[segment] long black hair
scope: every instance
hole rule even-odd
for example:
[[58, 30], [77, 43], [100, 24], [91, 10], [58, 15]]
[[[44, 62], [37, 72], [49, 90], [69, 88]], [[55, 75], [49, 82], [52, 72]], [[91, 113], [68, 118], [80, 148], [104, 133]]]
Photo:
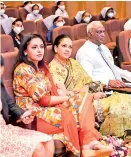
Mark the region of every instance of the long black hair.
[[[46, 51], [46, 44], [43, 38], [38, 34], [30, 34], [25, 36], [24, 35], [24, 39], [20, 46], [19, 53], [19, 57], [17, 62], [15, 66], [15, 68], [21, 63], [23, 62], [31, 66], [37, 71], [37, 69], [35, 65], [31, 60], [30, 62], [24, 52], [27, 48], [31, 40], [36, 38], [40, 38], [43, 42], [44, 46], [44, 50]], [[41, 68], [45, 67], [44, 61], [42, 58], [42, 60], [38, 62], [38, 67]]]
[[55, 46], [58, 46], [60, 43], [64, 38], [68, 38], [72, 40], [68, 35], [62, 34], [57, 37], [56, 38], [53, 44], [52, 49], [54, 52], [55, 54]]
[[58, 1], [56, 4], [55, 11], [60, 7], [57, 6], [61, 4], [60, 3], [63, 1]]

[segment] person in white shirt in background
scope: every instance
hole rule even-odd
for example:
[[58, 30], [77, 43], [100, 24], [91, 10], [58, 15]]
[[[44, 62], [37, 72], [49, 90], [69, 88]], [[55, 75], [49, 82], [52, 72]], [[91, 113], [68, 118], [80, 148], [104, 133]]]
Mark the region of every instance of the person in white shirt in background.
[[0, 22], [2, 22], [2, 20], [8, 19], [8, 17], [5, 13], [4, 15], [5, 11], [6, 5], [5, 6], [3, 2], [0, 2]]
[[[101, 22], [99, 21], [94, 21], [87, 25], [88, 40], [82, 45], [82, 46], [78, 51], [76, 55], [76, 59], [81, 65], [85, 70], [89, 76], [94, 80], [92, 81], [99, 81], [108, 86], [113, 87], [125, 87], [125, 83], [122, 80], [123, 77], [129, 81], [131, 81], [131, 72], [127, 71], [128, 70], [123, 70], [114, 65], [113, 57], [112, 56], [108, 48], [104, 45], [103, 44], [105, 36], [105, 29]], [[99, 100], [99, 104], [101, 105], [104, 119], [104, 122], [101, 124], [100, 131], [103, 135], [115, 135], [119, 137], [123, 136], [125, 131], [126, 130], [131, 129], [131, 122], [130, 124], [131, 116], [131, 95], [122, 93], [114, 92], [112, 95], [106, 98], [102, 99]]]
[[101, 20], [106, 21], [115, 19], [116, 11], [111, 7], [105, 7], [101, 10], [99, 20]]
[[124, 30], [131, 30], [131, 19], [129, 19], [124, 25]]
[[37, 21], [43, 19], [43, 17], [40, 13], [39, 15], [40, 10], [44, 7], [42, 5], [38, 4], [33, 4], [32, 7], [32, 12], [28, 14], [27, 15], [26, 20], [32, 20], [36, 22]]
[[65, 18], [69, 18], [69, 16], [66, 10], [65, 9], [64, 1], [57, 1], [56, 9], [55, 14], [56, 15], [61, 16]]
[[78, 11], [75, 17], [75, 18], [78, 24], [79, 23], [88, 23], [86, 24], [90, 23], [90, 22], [92, 18], [91, 14], [87, 11]]
[[[125, 87], [125, 83], [122, 80], [122, 78], [126, 79], [127, 81], [131, 81], [131, 72], [124, 70], [121, 69], [115, 65], [114, 64], [113, 58], [109, 49], [104, 45], [103, 44], [105, 36], [105, 29], [103, 25], [102, 25], [100, 21], [94, 21], [87, 25], [87, 31], [89, 39], [90, 40], [86, 41], [84, 45], [79, 49], [77, 53], [76, 58], [80, 63], [87, 73], [92, 77], [94, 81], [101, 81], [103, 84], [108, 85], [112, 87]], [[101, 49], [105, 56], [104, 57], [106, 57], [106, 60], [105, 60], [100, 52], [99, 48]]]

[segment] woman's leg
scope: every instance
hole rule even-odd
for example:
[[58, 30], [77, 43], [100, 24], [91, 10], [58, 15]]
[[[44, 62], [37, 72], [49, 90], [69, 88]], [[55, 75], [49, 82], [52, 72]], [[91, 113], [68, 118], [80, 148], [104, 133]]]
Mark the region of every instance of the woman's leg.
[[98, 141], [101, 137], [101, 135], [95, 128], [95, 118], [94, 109], [92, 104], [93, 100], [93, 95], [88, 94], [87, 96], [86, 94], [81, 105], [79, 108], [79, 112], [80, 116], [79, 120], [80, 124], [79, 138], [80, 140], [81, 149], [83, 157], [96, 156], [110, 155], [113, 150], [113, 148], [109, 146], [104, 146]]
[[45, 153], [44, 157], [53, 157], [55, 150], [54, 141], [52, 139], [51, 141], [44, 143], [43, 144], [45, 148]]
[[34, 151], [32, 157], [53, 157], [54, 153], [54, 143], [52, 139], [51, 141], [43, 143], [39, 143], [35, 150]]

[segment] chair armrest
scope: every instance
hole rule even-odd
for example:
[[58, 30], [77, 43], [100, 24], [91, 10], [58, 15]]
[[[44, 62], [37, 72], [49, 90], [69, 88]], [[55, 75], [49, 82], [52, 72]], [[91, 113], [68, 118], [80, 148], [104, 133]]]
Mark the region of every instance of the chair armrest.
[[121, 64], [121, 68], [125, 70], [127, 70], [131, 72], [131, 62], [122, 62]]
[[121, 66], [124, 65], [131, 65], [131, 62], [123, 62], [122, 61]]

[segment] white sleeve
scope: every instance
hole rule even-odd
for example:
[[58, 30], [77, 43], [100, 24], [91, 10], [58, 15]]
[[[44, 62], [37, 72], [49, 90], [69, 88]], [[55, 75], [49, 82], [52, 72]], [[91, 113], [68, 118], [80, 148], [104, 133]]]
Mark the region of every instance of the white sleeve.
[[68, 11], [64, 11], [64, 16], [65, 18], [69, 18], [69, 16], [67, 12]]
[[87, 51], [83, 52], [83, 49], [80, 49], [78, 50], [79, 54], [77, 52], [76, 59], [80, 64], [83, 68], [88, 74], [91, 78], [93, 77], [92, 74], [93, 69], [93, 65], [92, 60], [90, 55], [87, 55], [89, 54], [85, 52]]
[[32, 15], [28, 14], [27, 13], [26, 20], [32, 20], [31, 16]]
[[55, 11], [55, 15], [59, 15], [60, 17], [61, 14], [59, 10], [58, 9]]
[[129, 19], [124, 25], [124, 30], [130, 30], [131, 28], [131, 19]]
[[120, 74], [120, 76], [130, 82], [131, 82], [131, 72], [130, 72], [126, 70], [124, 70], [120, 68], [115, 65], [116, 68]]

